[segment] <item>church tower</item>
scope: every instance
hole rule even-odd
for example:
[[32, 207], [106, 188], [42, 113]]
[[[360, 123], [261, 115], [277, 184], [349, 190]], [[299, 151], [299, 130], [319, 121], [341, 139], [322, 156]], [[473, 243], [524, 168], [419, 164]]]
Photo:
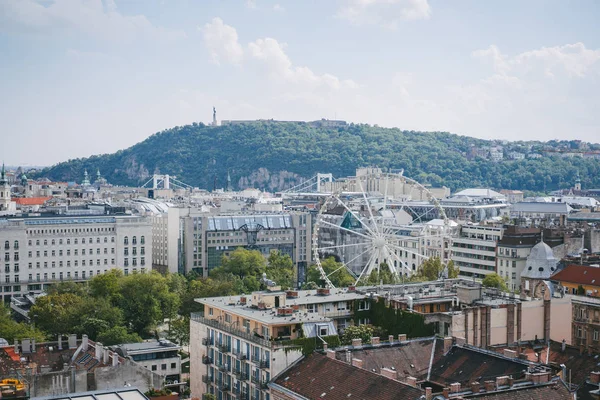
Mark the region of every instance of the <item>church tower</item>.
[[577, 175], [574, 188], [575, 191], [581, 191], [581, 180], [579, 175], [579, 171], [578, 170]]
[[9, 210], [11, 203], [11, 199], [10, 186], [6, 177], [5, 167], [3, 162], [2, 168], [0, 172], [0, 211], [4, 211]]
[[227, 191], [230, 192], [232, 191], [231, 179], [229, 171], [228, 170], [227, 179]]
[[84, 186], [90, 186], [90, 182], [87, 170], [86, 168], [84, 171], [84, 178], [81, 185]]

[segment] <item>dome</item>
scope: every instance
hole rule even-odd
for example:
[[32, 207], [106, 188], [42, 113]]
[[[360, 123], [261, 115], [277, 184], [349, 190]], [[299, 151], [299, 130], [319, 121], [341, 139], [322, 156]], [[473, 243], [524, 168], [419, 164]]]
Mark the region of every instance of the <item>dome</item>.
[[527, 259], [525, 268], [520, 277], [539, 279], [548, 279], [555, 271], [559, 260], [554, 255], [551, 248], [547, 244], [542, 241], [533, 247]]

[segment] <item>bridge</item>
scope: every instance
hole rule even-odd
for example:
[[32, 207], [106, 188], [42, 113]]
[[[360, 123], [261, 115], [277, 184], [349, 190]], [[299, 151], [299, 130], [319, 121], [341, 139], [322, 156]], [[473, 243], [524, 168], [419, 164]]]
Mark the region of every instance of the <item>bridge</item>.
[[152, 181], [152, 189], [171, 189], [172, 187], [176, 189], [193, 189], [193, 187], [187, 184], [176, 179], [176, 177], [174, 176], [158, 174], [154, 174], [152, 178], [145, 183], [142, 187], [147, 187]]

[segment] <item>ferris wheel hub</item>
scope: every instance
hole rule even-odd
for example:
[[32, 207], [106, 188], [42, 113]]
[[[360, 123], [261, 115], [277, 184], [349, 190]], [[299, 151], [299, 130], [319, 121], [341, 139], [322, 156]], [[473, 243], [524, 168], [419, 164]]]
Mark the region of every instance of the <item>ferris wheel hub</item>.
[[386, 239], [383, 237], [376, 237], [375, 239], [374, 237], [373, 243], [374, 247], [378, 249], [381, 249], [386, 246]]

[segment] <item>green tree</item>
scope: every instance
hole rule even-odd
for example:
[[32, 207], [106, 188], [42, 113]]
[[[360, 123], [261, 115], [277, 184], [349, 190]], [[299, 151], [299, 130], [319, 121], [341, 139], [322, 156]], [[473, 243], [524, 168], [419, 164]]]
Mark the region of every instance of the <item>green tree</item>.
[[169, 335], [169, 339], [183, 346], [188, 345], [190, 340], [190, 316], [183, 316], [176, 319], [172, 321], [170, 330]]
[[455, 266], [454, 262], [451, 260], [444, 266], [439, 257], [432, 257], [424, 261], [419, 268], [416, 274], [411, 277], [411, 281], [430, 281], [437, 280], [445, 276], [444, 272], [447, 271], [447, 278], [457, 278], [459, 273], [459, 268]]
[[240, 247], [231, 252], [230, 256], [223, 256], [221, 262], [221, 266], [212, 270], [210, 275], [216, 277], [222, 274], [226, 274], [230, 273], [242, 279], [247, 276], [261, 277], [266, 270], [266, 260], [260, 252], [256, 250], [250, 250]]
[[577, 295], [583, 295], [587, 294], [585, 292], [585, 288], [581, 285], [579, 285], [577, 289]]
[[174, 317], [179, 306], [180, 299], [175, 294], [170, 292], [166, 279], [157, 272], [153, 271], [149, 273], [135, 273], [121, 278], [121, 292], [120, 307], [123, 311], [125, 320], [129, 323], [132, 331], [142, 335], [147, 333], [165, 318], [170, 318]]
[[458, 278], [460, 271], [458, 266], [455, 266], [455, 264], [453, 260], [451, 260], [447, 262], [448, 278], [453, 279]]
[[32, 321], [37, 328], [53, 336], [68, 333], [72, 331], [73, 327], [77, 326], [79, 322], [79, 316], [73, 311], [80, 308], [83, 302], [82, 298], [72, 293], [64, 293], [62, 294], [50, 294], [46, 296], [39, 297], [29, 311]]
[[309, 282], [305, 282], [302, 287], [303, 290], [314, 290], [318, 288], [319, 286], [313, 281], [307, 281]]
[[115, 305], [119, 304], [122, 298], [120, 282], [124, 276], [121, 270], [115, 269], [111, 269], [109, 272], [94, 276], [89, 282], [89, 289], [92, 296], [96, 298], [105, 298]]
[[294, 287], [294, 267], [293, 262], [290, 256], [286, 254], [282, 254], [278, 251], [272, 251], [268, 257], [266, 270], [267, 278], [274, 281], [284, 289], [288, 289]]
[[[345, 287], [353, 285], [355, 281], [354, 277], [346, 270], [342, 263], [335, 261], [334, 257], [329, 257], [321, 261], [322, 267], [328, 277], [335, 287]], [[319, 271], [315, 265], [313, 265], [308, 269], [306, 280], [308, 282], [314, 282], [323, 287], [325, 282], [321, 279]]]
[[353, 339], [361, 339], [363, 344], [370, 343], [374, 330], [371, 325], [352, 325], [347, 327], [346, 327], [340, 339], [342, 345], [350, 345]]
[[127, 343], [138, 343], [142, 341], [141, 337], [136, 333], [129, 333], [125, 327], [121, 326], [114, 326], [103, 332], [98, 335], [98, 341], [107, 346], [120, 344]]
[[191, 312], [202, 311], [202, 306], [194, 300], [197, 298], [213, 297], [233, 295], [238, 293], [235, 288], [233, 281], [223, 281], [210, 278], [201, 278], [199, 279], [190, 281], [186, 290], [181, 299], [181, 304], [179, 313], [184, 316], [189, 316]]
[[15, 339], [34, 338], [39, 342], [45, 341], [45, 335], [39, 330], [25, 323], [19, 323], [12, 319], [10, 310], [4, 303], [0, 303], [0, 337], [5, 339], [11, 344]]
[[505, 281], [501, 276], [496, 273], [493, 273], [488, 275], [483, 279], [482, 284], [483, 286], [487, 287], [496, 288], [506, 292], [508, 289], [507, 285]]

